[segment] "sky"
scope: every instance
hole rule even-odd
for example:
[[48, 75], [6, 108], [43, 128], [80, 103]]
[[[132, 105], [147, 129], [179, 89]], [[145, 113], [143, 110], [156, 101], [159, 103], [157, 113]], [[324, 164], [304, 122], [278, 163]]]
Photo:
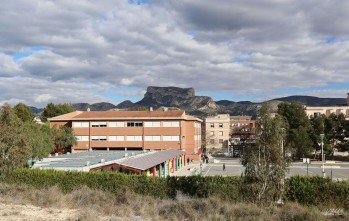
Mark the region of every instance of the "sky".
[[291, 95], [307, 95], [321, 97], [345, 97], [349, 90], [349, 0], [163, 0], [15, 0], [2, 0], [0, 6], [0, 104], [9, 103], [14, 105], [20, 102], [37, 107], [45, 107], [47, 103], [108, 102], [117, 104], [125, 100], [138, 101], [142, 99], [148, 86], [173, 86], [186, 88], [193, 87], [199, 96], [211, 96], [214, 100], [249, 101], [258, 102]]

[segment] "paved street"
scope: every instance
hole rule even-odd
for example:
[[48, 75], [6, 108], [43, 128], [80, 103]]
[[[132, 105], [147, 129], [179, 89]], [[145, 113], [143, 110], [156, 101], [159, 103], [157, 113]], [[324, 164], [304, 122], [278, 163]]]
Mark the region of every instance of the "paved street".
[[[226, 176], [240, 176], [244, 173], [244, 168], [241, 164], [239, 159], [235, 158], [215, 158], [217, 163], [213, 163], [213, 158], [211, 164], [203, 164], [202, 171], [202, 175], [207, 176], [221, 175]], [[325, 175], [334, 179], [343, 180], [349, 180], [349, 162], [333, 162], [325, 165]], [[297, 175], [307, 175], [307, 165], [300, 162], [296, 162], [291, 164], [286, 173], [286, 177]], [[309, 176], [322, 176], [322, 166], [321, 162], [317, 161], [313, 161], [308, 166], [308, 172]], [[179, 172], [175, 175], [182, 175], [186, 176], [195, 174], [195, 170], [200, 173], [200, 163], [195, 163]], [[223, 163], [225, 163], [226, 170], [223, 172]]]

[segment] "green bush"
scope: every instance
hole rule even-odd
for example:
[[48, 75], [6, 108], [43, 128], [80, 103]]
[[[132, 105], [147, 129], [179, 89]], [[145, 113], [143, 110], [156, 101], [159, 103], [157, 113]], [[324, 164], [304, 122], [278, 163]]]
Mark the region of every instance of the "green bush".
[[[242, 177], [230, 177], [214, 176], [206, 177], [200, 176], [178, 177], [170, 176], [166, 178], [154, 177], [148, 177], [144, 175], [133, 175], [111, 172], [72, 172], [49, 170], [27, 169], [17, 169], [0, 180], [4, 182], [18, 184], [26, 184], [39, 189], [56, 186], [66, 193], [86, 186], [90, 188], [107, 191], [118, 195], [123, 194], [126, 190], [145, 195], [153, 196], [159, 198], [176, 198], [178, 192], [187, 196], [197, 198], [217, 197], [221, 199], [236, 202], [253, 202], [256, 197], [249, 187], [254, 183], [249, 183]], [[349, 209], [349, 182], [334, 182], [328, 178], [295, 176], [285, 180], [285, 200], [296, 202], [309, 206], [318, 206], [324, 208], [340, 208]]]
[[312, 205], [329, 208], [332, 207], [339, 207], [349, 209], [349, 183], [344, 181], [338, 182], [333, 182], [330, 178], [297, 176], [293, 176], [286, 180], [286, 199], [291, 201], [295, 201], [301, 204], [306, 205]]
[[165, 179], [160, 179], [156, 177], [150, 177], [135, 175], [129, 175], [120, 173], [106, 172], [100, 173], [102, 172], [73, 172], [49, 170], [27, 169], [17, 169], [2, 179], [7, 183], [26, 184], [39, 188], [47, 188], [53, 186], [57, 186], [64, 192], [70, 192], [85, 186], [95, 189], [105, 190], [117, 194], [121, 194], [126, 188], [137, 193], [154, 196], [162, 198], [167, 196], [167, 187]]

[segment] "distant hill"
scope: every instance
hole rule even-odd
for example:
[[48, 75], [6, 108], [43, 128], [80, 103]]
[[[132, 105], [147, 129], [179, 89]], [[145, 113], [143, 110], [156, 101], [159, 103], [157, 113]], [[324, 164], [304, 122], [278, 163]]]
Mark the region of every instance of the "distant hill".
[[298, 102], [304, 104], [308, 106], [329, 106], [346, 105], [346, 99], [344, 98], [322, 98], [310, 96], [304, 96], [294, 95], [296, 96], [291, 96], [273, 99], [274, 100], [286, 102]]
[[[89, 107], [91, 111], [119, 110], [117, 109], [129, 110], [143, 110], [151, 108], [156, 109], [161, 109], [164, 107], [171, 109], [183, 109], [188, 113], [199, 117], [221, 113], [227, 113], [233, 116], [242, 115], [249, 115], [254, 117], [257, 115], [257, 111], [262, 103], [255, 103], [248, 101], [241, 101], [237, 102], [226, 100], [214, 101], [211, 97], [205, 96], [196, 96], [194, 88], [164, 87], [159, 87], [152, 86], [148, 87], [143, 99], [134, 103], [128, 100], [122, 102], [117, 105], [112, 104], [107, 102], [103, 102], [91, 104], [85, 103], [78, 103], [72, 104], [74, 110], [86, 111]], [[292, 96], [273, 99], [265, 102], [270, 102], [274, 111], [277, 111], [277, 105], [282, 102], [298, 102], [308, 106], [325, 106], [346, 105], [346, 98], [321, 98], [310, 96]], [[30, 107], [34, 114], [38, 114], [44, 110], [33, 107]]]
[[38, 115], [42, 112], [43, 112], [44, 109], [42, 108], [38, 108], [30, 106], [29, 107], [31, 111], [32, 111], [34, 115]]

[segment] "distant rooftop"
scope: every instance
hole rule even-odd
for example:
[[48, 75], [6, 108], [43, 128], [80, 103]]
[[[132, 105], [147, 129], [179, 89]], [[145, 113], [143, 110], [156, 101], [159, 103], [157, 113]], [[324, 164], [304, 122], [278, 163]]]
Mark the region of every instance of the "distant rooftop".
[[233, 120], [251, 120], [252, 118], [252, 116], [231, 116], [230, 119]]

